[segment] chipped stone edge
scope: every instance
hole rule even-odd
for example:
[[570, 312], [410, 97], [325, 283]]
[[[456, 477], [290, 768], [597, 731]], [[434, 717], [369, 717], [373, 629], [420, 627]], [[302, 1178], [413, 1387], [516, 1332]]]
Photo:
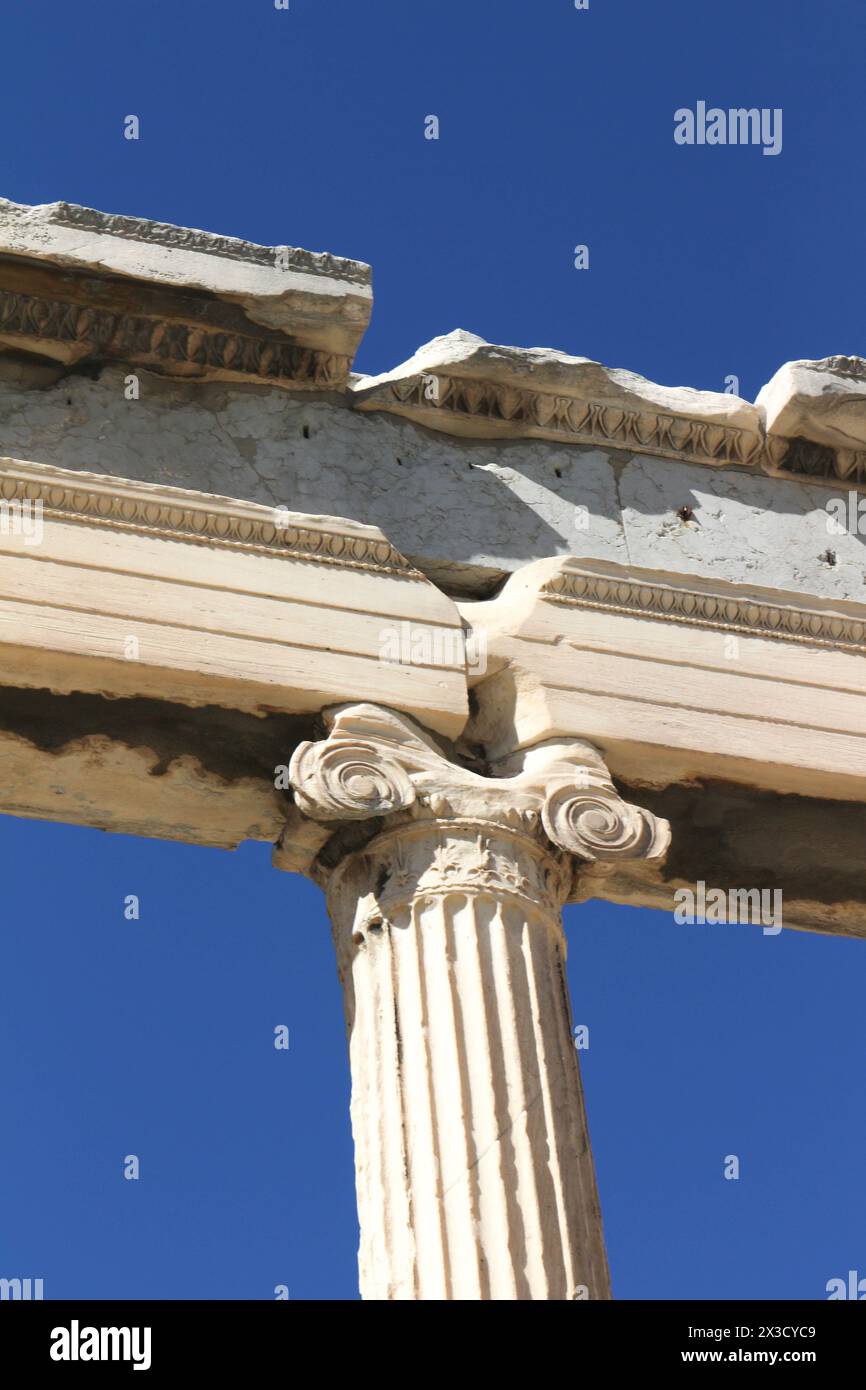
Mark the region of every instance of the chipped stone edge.
[[[120, 214], [109, 214], [84, 206], [61, 201], [41, 206], [45, 221], [62, 226], [85, 229], [96, 234], [116, 236], [121, 238], [245, 262], [273, 269], [276, 248], [206, 231]], [[317, 252], [287, 246], [279, 248], [290, 253], [290, 261], [297, 270], [309, 275], [341, 280], [367, 289], [371, 282], [371, 267], [365, 263], [326, 252]]]
[[[370, 297], [372, 270], [367, 263], [325, 252], [315, 252], [287, 245], [267, 246], [234, 237], [123, 214], [107, 213], [88, 207], [61, 201], [37, 205], [19, 204], [0, 197], [0, 213], [22, 231], [22, 247], [12, 249], [11, 254], [23, 255], [30, 254], [39, 259], [51, 260], [58, 250], [72, 259], [91, 242], [65, 238], [63, 247], [39, 246], [39, 229], [55, 228], [88, 233], [88, 238], [110, 238], [123, 243], [133, 242], [145, 246], [244, 263], [282, 275], [275, 261], [278, 250], [289, 253], [290, 268], [299, 274], [336, 283], [335, 289]], [[83, 269], [98, 269], [102, 262], [78, 255]], [[317, 292], [328, 293], [327, 287], [321, 286]]]
[[78, 274], [113, 276], [174, 291], [200, 291], [241, 309], [251, 323], [281, 334], [284, 342], [344, 356], [346, 374], [368, 324], [372, 307], [371, 268], [362, 262], [284, 245], [269, 247], [203, 231], [61, 203], [28, 206], [0, 198], [0, 258], [19, 259]]
[[[370, 267], [360, 261], [292, 247], [267, 247], [232, 237], [62, 202], [29, 206], [0, 198], [0, 219], [5, 219], [8, 241], [0, 254], [176, 287], [197, 285], [242, 308], [252, 323], [279, 330], [280, 337], [264, 341], [226, 332], [121, 315], [72, 313], [73, 306], [6, 293], [9, 332], [24, 337], [27, 323], [54, 317], [57, 337], [71, 350], [97, 350], [105, 339], [113, 357], [193, 379], [253, 381], [304, 389], [346, 389], [349, 407], [359, 411], [393, 413], [440, 432], [476, 439], [532, 439], [625, 451], [707, 466], [741, 468], [791, 480], [839, 482], [866, 489], [866, 450], [830, 446], [768, 431], [761, 393], [755, 405], [718, 393], [662, 388], [631, 373], [604, 369], [610, 392], [601, 395], [579, 380], [568, 382], [569, 368], [602, 365], [546, 350], [499, 347], [460, 330], [423, 346], [407, 363], [377, 377], [350, 374], [352, 356], [334, 350], [334, 333], [355, 351], [367, 324], [372, 299]], [[863, 359], [838, 356], [807, 364], [861, 377], [866, 369]], [[219, 260], [247, 266], [254, 280], [242, 286], [218, 268]], [[332, 300], [331, 309], [287, 307], [299, 295]], [[722, 402], [743, 406], [739, 416], [752, 414], [754, 428], [724, 417]], [[549, 367], [559, 383], [542, 387], [527, 381], [539, 367]], [[288, 254], [288, 270], [277, 269], [277, 251]], [[333, 301], [342, 303], [338, 322]]]

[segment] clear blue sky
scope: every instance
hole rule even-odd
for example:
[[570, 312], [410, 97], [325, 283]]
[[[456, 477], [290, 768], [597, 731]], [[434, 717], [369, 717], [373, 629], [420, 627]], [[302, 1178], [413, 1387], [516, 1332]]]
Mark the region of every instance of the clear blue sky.
[[[864, 352], [866, 10], [861, 0], [595, 1], [582, 13], [568, 0], [451, 0], [408, 6], [404, 0], [296, 0], [282, 13], [268, 0], [41, 3], [2, 13], [0, 194], [31, 204], [56, 199], [364, 259], [373, 264], [376, 310], [356, 367], [382, 372], [433, 336], [461, 326], [496, 342], [554, 347], [639, 371], [655, 381], [721, 390], [731, 373], [751, 399], [784, 359]], [[356, 1298], [356, 1236], [344, 1023], [319, 890], [271, 869], [266, 845], [231, 853], [0, 819], [4, 887], [0, 956], [0, 1275], [44, 1278], [47, 1297], [267, 1297], [283, 1282], [293, 1298]], [[575, 1018], [591, 1027], [583, 1071], [617, 1297], [822, 1297], [827, 1279], [865, 1268], [864, 943], [736, 926], [678, 927], [668, 915], [593, 905], [567, 911]], [[772, 159], [754, 148], [677, 147], [672, 113], [696, 104], [783, 108], [783, 153]], [[141, 1181], [122, 1179], [125, 1154], [140, 1155]], [[724, 1181], [723, 1157], [739, 1154], [742, 1179]], [[575, 244], [590, 245], [590, 271], [573, 270]], [[290, 1051], [274, 1052], [273, 1026], [289, 1025]], [[123, 898], [141, 896], [141, 921], [124, 920]], [[137, 144], [121, 137], [126, 114], [142, 122]], [[439, 115], [441, 140], [423, 140], [426, 115]]]

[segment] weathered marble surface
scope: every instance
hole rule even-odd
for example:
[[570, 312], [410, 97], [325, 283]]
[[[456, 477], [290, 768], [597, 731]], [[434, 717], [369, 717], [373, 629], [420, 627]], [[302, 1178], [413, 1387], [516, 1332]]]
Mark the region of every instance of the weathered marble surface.
[[652, 452], [654, 448], [719, 464], [735, 460], [744, 463], [756, 457], [762, 445], [761, 414], [753, 404], [729, 394], [660, 386], [637, 374], [545, 348], [522, 348], [493, 345], [462, 329], [424, 344], [411, 359], [383, 375], [353, 379], [352, 392], [358, 409], [388, 409], [452, 434], [473, 437], [536, 437], [570, 441], [606, 439]]
[[[372, 306], [369, 268], [355, 261], [288, 248], [268, 248], [213, 234], [58, 203], [30, 208], [0, 200], [0, 455], [177, 486], [377, 525], [403, 553], [452, 594], [483, 596], [518, 566], [563, 554], [860, 602], [866, 591], [866, 555], [859, 529], [828, 526], [827, 502], [866, 482], [866, 361], [850, 357], [787, 364], [751, 404], [728, 394], [660, 386], [635, 374], [555, 351], [495, 346], [463, 330], [434, 339], [403, 365], [376, 377], [350, 376], [349, 367]], [[138, 399], [128, 399], [131, 369]]]
[[828, 533], [826, 499], [846, 496], [845, 485], [783, 479], [744, 469], [715, 469], [620, 451], [527, 440], [473, 441], [454, 439], [393, 415], [355, 413], [343, 396], [304, 398], [262, 387], [187, 386], [142, 373], [140, 400], [125, 400], [123, 368], [107, 367], [97, 381], [71, 374], [50, 385], [25, 386], [4, 376], [0, 358], [0, 454], [59, 466], [190, 488], [321, 515], [347, 516], [381, 527], [395, 546], [450, 590], [480, 594], [521, 565], [540, 557], [569, 554], [861, 602], [866, 594], [866, 550], [861, 535]]
[[62, 202], [28, 207], [0, 198], [0, 246], [4, 254], [14, 254], [77, 270], [100, 270], [146, 282], [209, 292], [241, 304], [251, 321], [284, 331], [298, 333], [298, 314], [310, 310], [311, 326], [322, 334], [322, 343], [336, 352], [354, 352], [369, 319], [372, 302], [370, 266], [352, 259], [288, 246], [266, 247], [237, 238], [133, 217], [111, 214]]
[[787, 438], [800, 437], [836, 449], [866, 449], [866, 363], [861, 358], [837, 356], [817, 361], [795, 361], [785, 364], [761, 390], [756, 403], [763, 413], [768, 431]]

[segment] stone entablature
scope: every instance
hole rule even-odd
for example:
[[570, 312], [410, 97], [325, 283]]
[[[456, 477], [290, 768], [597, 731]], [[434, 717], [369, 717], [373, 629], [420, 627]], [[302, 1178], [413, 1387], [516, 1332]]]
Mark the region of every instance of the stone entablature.
[[336, 517], [316, 517], [227, 498], [85, 473], [77, 473], [0, 457], [0, 505], [40, 504], [42, 516], [144, 535], [156, 535], [237, 550], [338, 565], [343, 568], [398, 574], [417, 580], [424, 579], [377, 529]]
[[[0, 632], [6, 684], [59, 691], [167, 699], [193, 707], [211, 705], [247, 712], [314, 712], [344, 695], [347, 685], [374, 698], [390, 687], [389, 701], [447, 735], [459, 733], [468, 714], [462, 623], [453, 603], [407, 562], [379, 530], [344, 518], [301, 515], [226, 498], [0, 459]], [[391, 659], [393, 630], [403, 623], [429, 636], [430, 656], [414, 651], [411, 663]]]
[[355, 378], [351, 389], [360, 410], [388, 410], [450, 434], [472, 438], [525, 438], [617, 449], [716, 467], [748, 468], [774, 475], [835, 478], [854, 484], [866, 483], [866, 360], [846, 356], [787, 364], [761, 392], [755, 405], [729, 394], [659, 386], [631, 372], [607, 368], [596, 362], [546, 350], [494, 346], [460, 329], [427, 344], [402, 366], [375, 378]]
[[[802, 806], [800, 829], [825, 874], [827, 847], [820, 826], [832, 824], [834, 846], [858, 823], [856, 803], [866, 799], [866, 607], [598, 562], [551, 558], [522, 567], [493, 601], [454, 601], [406, 561], [381, 532], [337, 517], [284, 514], [246, 502], [8, 460], [0, 464], [0, 507], [14, 524], [17, 508], [40, 508], [41, 543], [10, 526], [0, 540], [0, 746], [4, 769], [0, 810], [229, 847], [247, 838], [271, 840], [280, 867], [304, 870], [329, 834], [315, 822], [284, 837], [286, 807], [273, 775], [323, 706], [362, 698], [383, 702], [449, 740], [477, 768], [541, 741], [578, 736], [604, 748], [608, 767], [622, 785], [658, 789], [725, 784], [741, 797], [740, 819], [761, 817], [755, 797], [782, 796]], [[584, 871], [602, 895], [667, 907], [678, 878], [648, 860], [640, 867]], [[847, 908], [826, 910], [806, 874], [786, 899], [789, 924], [858, 932], [866, 919], [859, 888], [846, 886]], [[226, 777], [219, 710], [240, 720], [251, 772]], [[778, 846], [768, 845], [762, 863], [774, 865]], [[163, 725], [178, 729], [165, 745]]]
[[733, 395], [660, 387], [631, 372], [607, 368], [596, 362], [543, 349], [523, 349], [490, 345], [474, 335], [460, 330], [424, 345], [407, 363], [379, 377], [354, 379], [351, 390], [360, 410], [394, 410], [438, 430], [473, 438], [536, 438], [581, 445], [596, 445], [717, 465], [751, 466], [759, 460], [763, 444], [760, 415], [755, 407]]
[[356, 261], [286, 246], [265, 247], [229, 237], [58, 203], [30, 208], [0, 199], [0, 348], [75, 365], [121, 362], [193, 381], [255, 382], [303, 391], [344, 391], [349, 408], [398, 414], [432, 429], [470, 439], [537, 439], [572, 445], [591, 445], [705, 465], [866, 485], [866, 360], [850, 355], [787, 363], [761, 391], [754, 405], [732, 394], [659, 386], [633, 373], [547, 349], [496, 346], [461, 330], [433, 339], [403, 365], [377, 377], [350, 376], [352, 360], [368, 321], [372, 302], [369, 267]]
[[658, 386], [633, 373], [544, 349], [499, 348], [461, 331], [434, 340], [401, 367], [376, 378], [350, 374], [351, 363], [371, 310], [369, 268], [356, 262], [57, 204], [33, 208], [0, 202], [0, 454], [68, 469], [234, 497], [299, 513], [346, 516], [379, 528], [412, 566], [454, 597], [483, 598], [523, 564], [552, 554], [721, 580], [836, 602], [860, 602], [863, 590], [862, 525], [828, 526], [828, 504], [855, 513], [866, 448], [863, 360], [851, 356], [787, 364], [752, 404], [729, 394]]

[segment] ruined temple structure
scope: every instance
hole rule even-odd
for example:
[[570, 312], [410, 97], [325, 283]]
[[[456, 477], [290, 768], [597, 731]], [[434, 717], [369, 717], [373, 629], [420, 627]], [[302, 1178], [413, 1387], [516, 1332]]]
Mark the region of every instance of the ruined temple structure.
[[561, 907], [595, 898], [671, 910], [677, 890], [700, 882], [781, 890], [786, 927], [866, 936], [866, 551], [858, 523], [866, 470], [866, 361], [844, 356], [784, 365], [752, 404], [733, 395], [660, 387], [634, 374], [544, 349], [493, 346], [462, 330], [433, 340], [402, 365], [374, 378], [353, 374], [353, 358], [371, 312], [370, 268], [338, 256], [275, 248], [59, 203], [35, 208], [0, 202], [0, 811], [230, 849], [248, 838], [271, 842], [276, 867], [313, 876], [327, 896], [345, 999], [352, 1072], [362, 1292], [366, 1299], [601, 1299], [611, 1294], [564, 973]]

